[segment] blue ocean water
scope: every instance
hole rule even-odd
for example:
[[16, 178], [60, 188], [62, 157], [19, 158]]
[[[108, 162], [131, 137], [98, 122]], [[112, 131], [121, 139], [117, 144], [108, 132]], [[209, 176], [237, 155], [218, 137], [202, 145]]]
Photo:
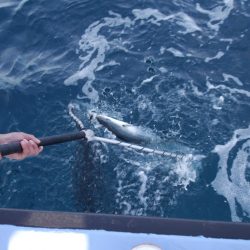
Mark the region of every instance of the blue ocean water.
[[93, 110], [144, 127], [161, 140], [154, 146], [163, 149], [204, 156], [203, 160], [195, 161], [189, 160], [181, 161], [133, 152], [116, 147], [95, 142], [77, 142], [48, 147], [37, 158], [30, 158], [20, 162], [7, 160], [1, 161], [0, 174], [0, 207], [51, 210], [100, 212], [116, 214], [143, 215], [213, 220], [242, 221], [248, 222], [250, 218], [250, 89], [250, 44], [250, 5], [248, 0], [218, 0], [208, 1], [194, 0], [152, 1], [148, 0], [128, 1], [113, 1], [63, 0], [59, 1], [37, 0], [0, 0], [0, 132], [23, 131], [34, 134], [39, 137], [78, 130], [68, 113], [68, 104], [75, 104], [77, 113], [86, 126], [94, 130], [99, 136], [112, 137], [110, 133], [88, 119], [88, 111]]

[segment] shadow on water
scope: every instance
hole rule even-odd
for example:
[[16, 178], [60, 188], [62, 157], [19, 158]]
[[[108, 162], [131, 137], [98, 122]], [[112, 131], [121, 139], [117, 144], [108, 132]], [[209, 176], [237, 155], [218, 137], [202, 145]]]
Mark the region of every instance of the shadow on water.
[[77, 211], [92, 212], [96, 212], [111, 213], [113, 204], [115, 204], [115, 188], [113, 183], [115, 179], [110, 160], [107, 155], [107, 148], [99, 142], [87, 142], [83, 141], [79, 146], [76, 153], [76, 157], [75, 163], [73, 169], [73, 174], [76, 199], [76, 207]]

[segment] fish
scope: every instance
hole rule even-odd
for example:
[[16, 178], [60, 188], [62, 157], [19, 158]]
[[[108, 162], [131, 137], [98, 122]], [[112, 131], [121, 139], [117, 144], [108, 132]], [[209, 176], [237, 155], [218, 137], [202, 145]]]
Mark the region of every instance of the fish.
[[100, 114], [96, 114], [95, 117], [98, 122], [110, 131], [119, 139], [130, 143], [139, 144], [144, 144], [142, 145], [149, 144], [152, 140], [152, 139], [149, 133], [144, 129], [138, 126], [135, 126], [131, 124], [110, 117], [105, 115]]

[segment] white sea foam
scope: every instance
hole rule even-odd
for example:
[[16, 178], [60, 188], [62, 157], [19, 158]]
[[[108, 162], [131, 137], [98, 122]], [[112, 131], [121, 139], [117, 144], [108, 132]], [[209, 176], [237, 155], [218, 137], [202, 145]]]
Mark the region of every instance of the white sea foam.
[[42, 84], [41, 76], [47, 74], [51, 74], [56, 71], [61, 71], [61, 66], [59, 62], [66, 54], [66, 53], [59, 54], [61, 55], [52, 57], [51, 52], [45, 51], [42, 53], [40, 52], [36, 53], [32, 52], [22, 53], [22, 56], [17, 55], [20, 54], [18, 50], [12, 47], [11, 47], [2, 51], [0, 55], [0, 88], [6, 89], [14, 87], [18, 85], [23, 87], [25, 82], [29, 84], [28, 82], [34, 80], [34, 74], [36, 79], [36, 84]]
[[16, 12], [20, 11], [23, 7], [29, 0], [22, 0], [20, 1], [19, 1], [18, 5], [15, 9], [15, 13]]
[[228, 44], [226, 48], [226, 51], [228, 51], [233, 42], [233, 39], [229, 38], [221, 38], [220, 41], [224, 42], [228, 42]]
[[[129, 40], [122, 40], [120, 37], [111, 41], [110, 42], [106, 36], [102, 35], [102, 29], [109, 28], [111, 29], [120, 26], [123, 28], [132, 28], [137, 25], [137, 21], [146, 21], [155, 25], [161, 25], [162, 22], [170, 20], [185, 29], [178, 30], [178, 32], [185, 34], [197, 31], [201, 31], [201, 29], [190, 16], [189, 17], [186, 13], [180, 12], [170, 15], [166, 15], [155, 9], [148, 8], [146, 9], [137, 9], [131, 10], [135, 17], [133, 20], [127, 17], [123, 17], [120, 15], [111, 11], [108, 13], [111, 15], [93, 23], [86, 29], [79, 42], [79, 49], [77, 49], [81, 63], [79, 70], [64, 81], [64, 85], [75, 85], [79, 84], [79, 80], [85, 80], [82, 89], [83, 94], [93, 102], [98, 102], [99, 98], [99, 94], [92, 85], [95, 79], [95, 73], [103, 69], [104, 67], [109, 66], [119, 65], [119, 62], [112, 61], [107, 63], [105, 61], [107, 53], [113, 49], [121, 50], [127, 53], [137, 54], [130, 51], [125, 47], [130, 45]], [[181, 52], [172, 49], [172, 53], [175, 53], [175, 56], [181, 56]]]
[[83, 93], [91, 100], [94, 102], [97, 102], [99, 98], [98, 92], [93, 88], [92, 83], [95, 79], [95, 72], [99, 67], [99, 71], [102, 64], [105, 62], [106, 53], [110, 48], [110, 43], [105, 36], [101, 35], [100, 32], [103, 27], [115, 27], [123, 25], [130, 26], [132, 23], [129, 18], [123, 18], [119, 15], [115, 13], [110, 12], [111, 17], [107, 17], [100, 21], [95, 22], [86, 29], [85, 34], [81, 38], [79, 42], [79, 52], [83, 54], [79, 58], [82, 62], [77, 72], [68, 78], [64, 81], [65, 85], [76, 85], [78, 80], [83, 79], [87, 80], [82, 89]]
[[200, 91], [199, 91], [198, 87], [194, 85], [193, 81], [190, 82], [190, 83], [193, 90], [193, 93], [197, 96], [203, 96], [204, 93]]
[[223, 0], [223, 5], [219, 6], [216, 7], [211, 10], [207, 10], [201, 7], [201, 6], [198, 2], [196, 5], [196, 9], [201, 13], [205, 14], [209, 16], [210, 20], [207, 25], [212, 29], [217, 32], [219, 31], [220, 27], [229, 16], [234, 7], [234, 0]]
[[148, 8], [146, 9], [136, 9], [132, 10], [132, 12], [136, 18], [135, 21], [140, 20], [144, 20], [146, 19], [152, 23], [156, 25], [160, 26], [162, 21], [165, 21], [175, 17], [175, 15], [170, 15], [168, 16], [162, 13], [158, 10], [156, 9]]
[[190, 16], [183, 12], [180, 12], [176, 14], [177, 25], [178, 24], [186, 29], [185, 31], [179, 31], [179, 33], [187, 34], [188, 33], [192, 33], [198, 31], [202, 31], [202, 30], [196, 23], [193, 18], [190, 17]]
[[180, 51], [174, 48], [171, 47], [165, 50], [171, 53], [176, 57], [184, 57], [185, 55]]
[[148, 83], [152, 82], [155, 77], [157, 77], [157, 75], [155, 75], [151, 77], [146, 79], [141, 82], [141, 86], [147, 83]]
[[20, 79], [16, 77], [12, 77], [8, 76], [4, 73], [0, 72], [0, 89], [3, 88], [1, 89], [11, 88], [16, 86], [20, 84], [21, 80]]
[[214, 98], [213, 101], [214, 105], [213, 103], [213, 108], [217, 110], [221, 110], [224, 104], [224, 100], [225, 100], [224, 96], [220, 96], [219, 98]]
[[127, 208], [123, 209], [123, 212], [126, 216], [126, 214], [130, 214], [131, 209], [132, 211], [132, 206], [129, 202], [125, 201], [124, 201], [120, 203], [121, 206], [125, 206]]
[[[249, 200], [250, 194], [250, 183], [246, 179], [246, 175], [245, 177], [246, 170], [250, 168], [249, 155], [250, 157], [250, 126], [245, 129], [239, 129], [235, 131], [232, 138], [224, 145], [217, 145], [213, 151], [219, 155], [218, 171], [215, 179], [212, 183], [213, 187], [217, 193], [224, 196], [227, 200], [229, 204], [231, 212], [231, 216], [233, 221], [241, 221], [241, 218], [238, 212], [237, 206], [240, 205], [244, 215], [250, 217], [250, 204]], [[229, 173], [228, 171], [229, 154], [235, 149], [238, 149], [232, 163], [231, 171]], [[237, 142], [242, 142], [243, 144], [238, 148], [237, 147]]]
[[234, 95], [235, 94], [239, 94], [247, 96], [245, 97], [250, 97], [250, 92], [243, 89], [231, 88], [227, 86], [221, 84], [217, 85], [213, 85], [207, 78], [206, 84], [208, 89], [208, 91], [214, 89], [218, 89], [227, 90], [230, 94]]
[[239, 79], [239, 78], [229, 74], [224, 73], [222, 74], [224, 78], [224, 81], [229, 81], [231, 78], [237, 85], [242, 86], [243, 86], [243, 84]]
[[8, 0], [1, 0], [0, 4], [0, 8], [6, 8], [14, 6], [16, 6], [16, 3], [14, 2], [12, 2]]
[[141, 184], [138, 194], [139, 198], [141, 202], [144, 206], [145, 208], [147, 205], [147, 197], [145, 197], [145, 193], [147, 188], [147, 182], [148, 178], [146, 173], [143, 171], [139, 171], [138, 174], [140, 182], [141, 180]]
[[203, 60], [206, 62], [209, 62], [213, 60], [219, 59], [224, 56], [224, 52], [220, 51], [213, 57], [207, 57]]
[[213, 126], [218, 125], [219, 124], [219, 120], [217, 119], [213, 119], [211, 123]]
[[121, 64], [113, 60], [112, 60], [109, 62], [101, 65], [94, 71], [100, 71], [107, 67], [112, 66], [119, 65]]
[[167, 73], [169, 71], [164, 67], [160, 67], [159, 69], [161, 73]]
[[170, 20], [177, 23], [177, 24], [181, 26], [186, 30], [184, 31], [177, 31], [180, 33], [186, 34], [198, 31], [202, 31], [202, 30], [190, 16], [183, 12], [178, 12], [174, 14], [168, 15], [162, 14], [159, 10], [155, 9], [148, 8], [146, 9], [135, 9], [131, 12], [136, 16], [135, 22], [137, 20], [147, 20], [152, 23], [156, 25], [161, 25], [161, 22]]
[[161, 45], [160, 52], [161, 55], [165, 53], [164, 52], [166, 51], [166, 48], [162, 46]]
[[233, 42], [233, 39], [231, 38], [222, 38], [218, 40], [222, 41], [227, 42], [230, 44], [234, 43]]
[[1, 0], [0, 4], [0, 8], [5, 8], [12, 7], [16, 6], [14, 10], [16, 12], [22, 9], [22, 8], [29, 0], [14, 1], [8, 0]]
[[[199, 91], [199, 90], [191, 81], [191, 87], [193, 91], [194, 94], [198, 96], [208, 95], [209, 94], [213, 106], [212, 107], [217, 110], [221, 110], [222, 109], [226, 99], [230, 99], [236, 102], [240, 102], [242, 98], [241, 96], [244, 96], [248, 98], [250, 97], [250, 91], [244, 90], [245, 89], [234, 88], [221, 84], [216, 85], [211, 83], [208, 76], [207, 76], [206, 81], [207, 90], [204, 92]], [[232, 78], [232, 75], [227, 74], [225, 75], [224, 73], [224, 81], [231, 79], [235, 81], [237, 81], [237, 85], [243, 84], [242, 81], [238, 82], [238, 78]], [[216, 96], [212, 90], [219, 90], [220, 95], [218, 98], [217, 92]]]

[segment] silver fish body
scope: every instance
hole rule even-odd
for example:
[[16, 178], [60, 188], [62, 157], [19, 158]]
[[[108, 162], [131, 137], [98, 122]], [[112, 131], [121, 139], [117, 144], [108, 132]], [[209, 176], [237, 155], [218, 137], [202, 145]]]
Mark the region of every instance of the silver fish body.
[[110, 131], [118, 138], [127, 142], [138, 144], [146, 144], [151, 142], [151, 138], [149, 134], [146, 131], [141, 128], [125, 122], [109, 117], [105, 115], [97, 115], [95, 116], [99, 123], [101, 124]]

